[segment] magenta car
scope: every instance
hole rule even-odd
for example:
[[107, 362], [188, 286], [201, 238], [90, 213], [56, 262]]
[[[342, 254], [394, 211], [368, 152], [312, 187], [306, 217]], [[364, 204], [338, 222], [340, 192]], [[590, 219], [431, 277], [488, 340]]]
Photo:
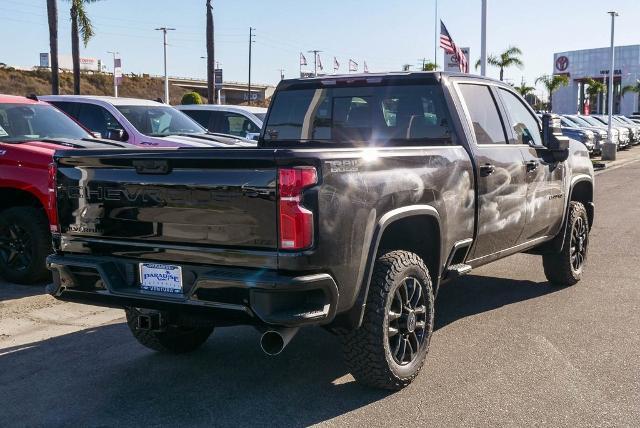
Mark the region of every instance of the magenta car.
[[100, 96], [62, 95], [39, 96], [42, 101], [47, 101], [74, 118], [85, 127], [95, 133], [99, 133], [103, 138], [148, 147], [217, 147], [242, 146], [255, 147], [255, 142], [234, 136], [210, 133], [188, 116], [168, 105], [154, 101], [141, 99]]

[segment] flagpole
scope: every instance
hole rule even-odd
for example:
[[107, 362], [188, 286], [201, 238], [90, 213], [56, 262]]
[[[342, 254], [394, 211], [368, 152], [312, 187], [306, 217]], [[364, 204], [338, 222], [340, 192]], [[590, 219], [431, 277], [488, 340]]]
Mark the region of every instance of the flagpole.
[[481, 34], [481, 75], [486, 77], [487, 59], [487, 45], [486, 47], [487, 39], [487, 4], [488, 0], [482, 0], [482, 11]]
[[437, 50], [439, 36], [438, 33], [438, 0], [435, 0], [435, 9], [434, 30], [434, 58], [433, 62], [437, 65], [437, 58], [438, 48]]

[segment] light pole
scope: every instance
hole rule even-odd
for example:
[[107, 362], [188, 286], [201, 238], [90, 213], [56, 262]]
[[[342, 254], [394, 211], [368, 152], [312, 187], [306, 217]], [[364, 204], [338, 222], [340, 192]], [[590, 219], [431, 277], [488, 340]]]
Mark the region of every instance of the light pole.
[[486, 77], [487, 61], [487, 4], [488, 0], [482, 0], [482, 11], [481, 34], [481, 75]]
[[174, 29], [176, 28], [161, 27], [154, 30], [163, 31], [163, 36], [164, 58], [164, 94], [165, 98], [164, 102], [169, 104], [169, 87], [168, 83], [167, 64], [167, 32], [176, 30]]
[[118, 98], [118, 89], [116, 73], [116, 62], [115, 64], [116, 59], [116, 55], [119, 55], [120, 53], [116, 51], [109, 51], [106, 53], [111, 53], [113, 56], [113, 77], [114, 93], [114, 97]]
[[314, 55], [314, 77], [317, 77], [317, 55], [323, 51], [317, 50], [311, 50], [307, 52], [309, 53], [313, 53]]
[[255, 42], [254, 35], [255, 28], [251, 27], [250, 26], [249, 41], [249, 53], [248, 76], [248, 97], [247, 99], [248, 105], [251, 105], [251, 79], [252, 57], [252, 44]]
[[[435, 11], [434, 16], [435, 14], [434, 23], [434, 64], [438, 64], [437, 56], [438, 52], [439, 38], [440, 29], [438, 25], [438, 0], [435, 0]], [[424, 71], [424, 60], [423, 63], [423, 70], [421, 71]], [[437, 66], [436, 69], [437, 71]]]
[[615, 160], [617, 147], [616, 146], [612, 139], [612, 127], [613, 101], [614, 95], [613, 90], [615, 59], [614, 39], [615, 21], [615, 17], [620, 15], [614, 11], [607, 12], [611, 15], [611, 36], [610, 59], [609, 81], [608, 90], [608, 135], [607, 142], [603, 144], [602, 153], [602, 160]]

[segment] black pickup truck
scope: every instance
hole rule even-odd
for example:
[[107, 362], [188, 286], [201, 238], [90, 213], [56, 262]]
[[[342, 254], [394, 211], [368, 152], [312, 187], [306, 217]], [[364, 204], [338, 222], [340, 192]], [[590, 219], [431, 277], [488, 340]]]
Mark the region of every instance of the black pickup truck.
[[592, 166], [585, 145], [562, 136], [558, 118], [547, 114], [541, 122], [523, 99], [508, 85], [481, 77], [444, 73], [388, 73], [287, 80], [280, 83], [272, 101], [257, 148], [146, 150], [69, 150], [56, 154], [56, 197], [60, 232], [53, 237], [54, 254], [47, 259], [55, 278], [48, 291], [58, 299], [125, 309], [129, 328], [142, 344], [159, 351], [188, 352], [203, 344], [216, 326], [251, 324], [262, 330], [261, 347], [269, 354], [278, 354], [301, 326], [321, 325], [342, 337], [346, 362], [356, 380], [371, 386], [397, 390], [411, 383], [423, 365], [432, 335], [436, 295], [442, 283], [468, 273], [471, 269], [519, 252], [540, 254], [545, 274], [553, 286], [571, 286], [580, 280], [587, 254], [589, 231], [594, 219]]

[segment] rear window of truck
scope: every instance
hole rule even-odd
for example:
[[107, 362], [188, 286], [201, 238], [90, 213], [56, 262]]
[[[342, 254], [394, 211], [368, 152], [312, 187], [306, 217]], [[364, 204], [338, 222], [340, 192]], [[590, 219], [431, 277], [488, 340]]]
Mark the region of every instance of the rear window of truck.
[[335, 87], [281, 90], [275, 96], [265, 127], [264, 140], [269, 142], [314, 141], [340, 143], [365, 143], [375, 141], [418, 141], [433, 140], [440, 143], [450, 139], [450, 121], [442, 89], [439, 84], [422, 84], [420, 85], [390, 85]]

